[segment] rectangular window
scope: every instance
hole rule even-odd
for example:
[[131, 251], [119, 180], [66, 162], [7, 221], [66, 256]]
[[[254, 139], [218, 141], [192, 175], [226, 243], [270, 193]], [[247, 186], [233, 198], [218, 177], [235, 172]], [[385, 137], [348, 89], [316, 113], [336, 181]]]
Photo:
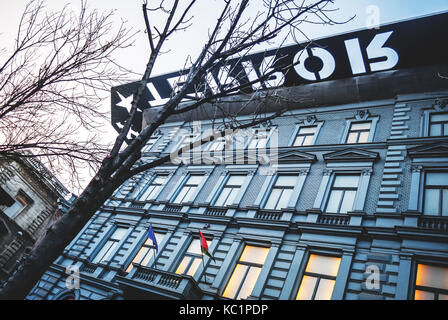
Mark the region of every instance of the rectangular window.
[[429, 136], [447, 136], [448, 134], [448, 113], [440, 113], [436, 114], [431, 114], [430, 117], [429, 132]]
[[195, 200], [192, 197], [196, 191], [199, 185], [203, 178], [203, 176], [201, 175], [191, 175], [185, 183], [175, 198], [173, 202], [174, 203], [181, 203], [191, 201]]
[[23, 195], [21, 191], [14, 199], [15, 200], [13, 204], [2, 211], [9, 217], [12, 218], [15, 216], [31, 203], [31, 201], [24, 195]]
[[425, 177], [424, 199], [423, 210], [424, 214], [431, 215], [448, 216], [448, 172], [426, 172]]
[[[128, 273], [132, 270], [133, 266], [134, 263], [140, 265], [147, 266], [149, 261], [153, 257], [155, 249], [154, 248], [153, 243], [151, 239], [147, 238], [146, 240], [132, 261], [126, 271]], [[162, 242], [164, 235], [165, 234], [157, 233], [159, 232], [154, 232], [158, 245]]]
[[231, 175], [227, 181], [214, 205], [217, 206], [224, 206], [231, 205], [235, 199], [238, 194], [243, 183], [246, 177], [242, 175]]
[[308, 261], [298, 292], [296, 296], [296, 300], [330, 300], [332, 295], [336, 280], [336, 278], [339, 268], [341, 259], [337, 257], [326, 256], [311, 254]]
[[448, 268], [444, 267], [422, 264], [417, 264], [417, 273], [415, 286], [414, 299], [417, 300], [448, 300]]
[[109, 238], [95, 257], [93, 261], [93, 263], [100, 263], [102, 262], [110, 259], [112, 254], [114, 250], [117, 246], [119, 242], [125, 234], [127, 232], [128, 228], [121, 227], [117, 227], [116, 229]]
[[311, 145], [315, 134], [317, 129], [317, 126], [303, 126], [305, 127], [300, 127], [295, 140], [293, 144], [293, 146], [304, 146]]
[[336, 175], [333, 182], [328, 199], [326, 208], [326, 212], [331, 213], [346, 213], [351, 210], [352, 210], [357, 190], [358, 189], [359, 175]]
[[368, 142], [368, 139], [371, 127], [371, 123], [370, 121], [368, 122], [361, 122], [351, 123], [349, 132], [348, 133], [346, 142], [347, 144], [356, 143], [363, 143]]
[[[194, 275], [202, 261], [201, 243], [200, 239], [193, 239], [188, 248], [181, 262], [175, 272], [177, 274], [186, 274], [191, 276], [195, 276]], [[207, 245], [210, 245], [210, 243], [207, 239]]]
[[249, 149], [266, 148], [269, 136], [270, 130], [256, 129], [254, 131], [254, 135], [250, 141], [249, 145], [248, 146]]
[[281, 175], [277, 177], [275, 184], [274, 184], [267, 200], [264, 206], [265, 209], [279, 210], [288, 206], [289, 199], [291, 198], [292, 193], [297, 181], [298, 175]]
[[168, 177], [167, 175], [156, 175], [156, 176], [149, 185], [139, 198], [139, 200], [143, 201], [147, 200], [151, 200], [155, 199], [155, 196], [159, 193], [162, 188]]
[[250, 296], [260, 273], [269, 251], [269, 248], [246, 245], [240, 258], [224, 291], [223, 296], [224, 297], [232, 299], [245, 299]]

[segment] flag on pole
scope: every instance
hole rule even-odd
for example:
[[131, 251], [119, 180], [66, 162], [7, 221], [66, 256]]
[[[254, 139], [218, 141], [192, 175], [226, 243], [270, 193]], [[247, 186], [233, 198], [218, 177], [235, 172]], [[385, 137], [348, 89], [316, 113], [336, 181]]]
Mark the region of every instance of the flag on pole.
[[153, 245], [157, 254], [158, 251], [158, 247], [157, 240], [155, 236], [154, 232], [152, 228], [152, 224], [150, 224], [149, 232], [148, 233], [147, 237], [152, 240]]
[[199, 232], [201, 240], [201, 249], [202, 253], [207, 255], [208, 256], [215, 262], [216, 262], [214, 257], [209, 253], [208, 248], [207, 242], [201, 231], [199, 229]]

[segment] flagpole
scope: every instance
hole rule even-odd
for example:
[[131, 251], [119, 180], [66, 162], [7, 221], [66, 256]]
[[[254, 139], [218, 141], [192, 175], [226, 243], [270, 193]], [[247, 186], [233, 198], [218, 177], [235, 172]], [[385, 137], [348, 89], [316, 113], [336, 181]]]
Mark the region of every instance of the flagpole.
[[205, 283], [208, 284], [207, 278], [205, 270], [204, 255], [203, 253], [202, 256], [202, 262], [204, 271]]
[[157, 269], [156, 264], [156, 253], [154, 245], [152, 249], [153, 249], [154, 264], [154, 269]]

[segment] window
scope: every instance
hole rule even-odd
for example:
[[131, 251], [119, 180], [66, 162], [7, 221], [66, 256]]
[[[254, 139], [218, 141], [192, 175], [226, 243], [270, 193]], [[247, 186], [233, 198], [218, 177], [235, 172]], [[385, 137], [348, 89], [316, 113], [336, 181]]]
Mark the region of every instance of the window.
[[[201, 135], [197, 133], [193, 134], [188, 134], [183, 140], [180, 145], [177, 149], [186, 148], [186, 150], [199, 151], [197, 150], [201, 148], [200, 141]], [[197, 146], [193, 146], [190, 150], [189, 144], [196, 142], [199, 144]]]
[[414, 299], [417, 300], [448, 300], [448, 268], [444, 267], [422, 264], [417, 264], [417, 273], [415, 286]]
[[[154, 253], [154, 247], [151, 239], [147, 238], [138, 252], [130, 264], [126, 271], [127, 272], [129, 273], [132, 269], [134, 263], [140, 265], [147, 266], [149, 261], [153, 257]], [[164, 235], [165, 234], [157, 233], [159, 232], [154, 232], [158, 245], [162, 242]]]
[[234, 299], [246, 299], [251, 294], [260, 273], [269, 251], [269, 248], [246, 245], [229, 281], [223, 294], [223, 297]]
[[429, 136], [447, 136], [448, 134], [448, 113], [438, 113], [430, 115], [429, 132]]
[[351, 210], [352, 210], [357, 190], [358, 189], [359, 175], [336, 175], [333, 182], [333, 186], [331, 187], [330, 192], [327, 203], [326, 212], [331, 213], [346, 213]]
[[186, 202], [194, 200], [192, 197], [195, 193], [196, 190], [204, 177], [201, 175], [191, 175], [178, 193], [173, 202], [175, 203], [179, 203]]
[[100, 263], [109, 259], [117, 246], [119, 242], [125, 234], [127, 232], [127, 228], [121, 227], [117, 227], [116, 229], [109, 238], [95, 257], [93, 261], [93, 263]]
[[155, 198], [159, 193], [167, 179], [168, 175], [156, 175], [156, 176], [145, 190], [140, 197], [140, 200], [145, 201], [143, 200], [148, 200], [155, 199]]
[[27, 197], [21, 192], [19, 192], [19, 193], [14, 199], [14, 203], [10, 206], [5, 209], [4, 212], [8, 217], [12, 218], [15, 216], [31, 203], [31, 200]]
[[[201, 244], [200, 239], [193, 239], [182, 260], [175, 272], [177, 274], [186, 274], [191, 276], [195, 276], [194, 275], [202, 261]], [[211, 244], [207, 239], [207, 245]]]
[[425, 173], [425, 182], [424, 195], [423, 210], [424, 214], [431, 215], [448, 216], [448, 172], [432, 172], [430, 171]]
[[368, 142], [369, 135], [371, 127], [371, 123], [370, 121], [368, 122], [355, 122], [351, 123], [346, 142], [347, 144], [356, 143], [363, 143]]
[[262, 148], [266, 148], [267, 146], [268, 139], [270, 134], [270, 130], [260, 129], [255, 129], [253, 134], [254, 134], [253, 138], [250, 141], [248, 147], [250, 149]]
[[235, 199], [238, 194], [243, 183], [246, 177], [242, 175], [231, 175], [227, 181], [221, 192], [214, 205], [217, 206], [224, 206], [231, 205]]
[[311, 254], [308, 261], [304, 274], [302, 278], [298, 292], [296, 296], [296, 300], [330, 300], [334, 289], [336, 278], [339, 268], [341, 259], [337, 257], [326, 256]]
[[142, 152], [149, 152], [150, 150], [159, 138], [160, 137], [150, 137], [146, 144], [145, 145], [144, 147], [143, 145]]
[[317, 130], [317, 126], [304, 126], [300, 127], [296, 137], [294, 141], [293, 146], [305, 146], [310, 145], [313, 143], [314, 135], [315, 135]]
[[264, 206], [265, 209], [270, 209], [279, 210], [288, 206], [289, 199], [290, 199], [294, 188], [297, 182], [297, 175], [281, 175], [277, 177], [275, 184], [274, 184], [267, 200]]

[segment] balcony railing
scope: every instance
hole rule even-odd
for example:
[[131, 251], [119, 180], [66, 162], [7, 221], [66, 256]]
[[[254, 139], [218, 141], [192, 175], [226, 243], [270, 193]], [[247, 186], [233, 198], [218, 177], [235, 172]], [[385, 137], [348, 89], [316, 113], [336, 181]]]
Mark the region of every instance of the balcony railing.
[[317, 220], [317, 223], [323, 224], [340, 225], [348, 225], [350, 222], [350, 216], [346, 215], [338, 214], [330, 215], [332, 214], [320, 214]]
[[441, 217], [433, 216], [435, 217], [425, 216], [421, 216], [418, 222], [418, 226], [422, 228], [429, 229], [446, 232], [448, 231], [448, 219], [445, 217]]
[[181, 211], [182, 209], [182, 205], [168, 204], [166, 205], [164, 210], [167, 212], [173, 213], [177, 213]]
[[130, 273], [125, 277], [120, 277], [118, 282], [128, 287], [141, 290], [141, 295], [145, 295], [145, 292], [154, 295], [158, 295], [165, 298], [174, 299], [200, 299], [203, 294], [196, 281], [191, 276], [169, 272], [152, 268], [142, 266], [134, 264], [135, 272]]

